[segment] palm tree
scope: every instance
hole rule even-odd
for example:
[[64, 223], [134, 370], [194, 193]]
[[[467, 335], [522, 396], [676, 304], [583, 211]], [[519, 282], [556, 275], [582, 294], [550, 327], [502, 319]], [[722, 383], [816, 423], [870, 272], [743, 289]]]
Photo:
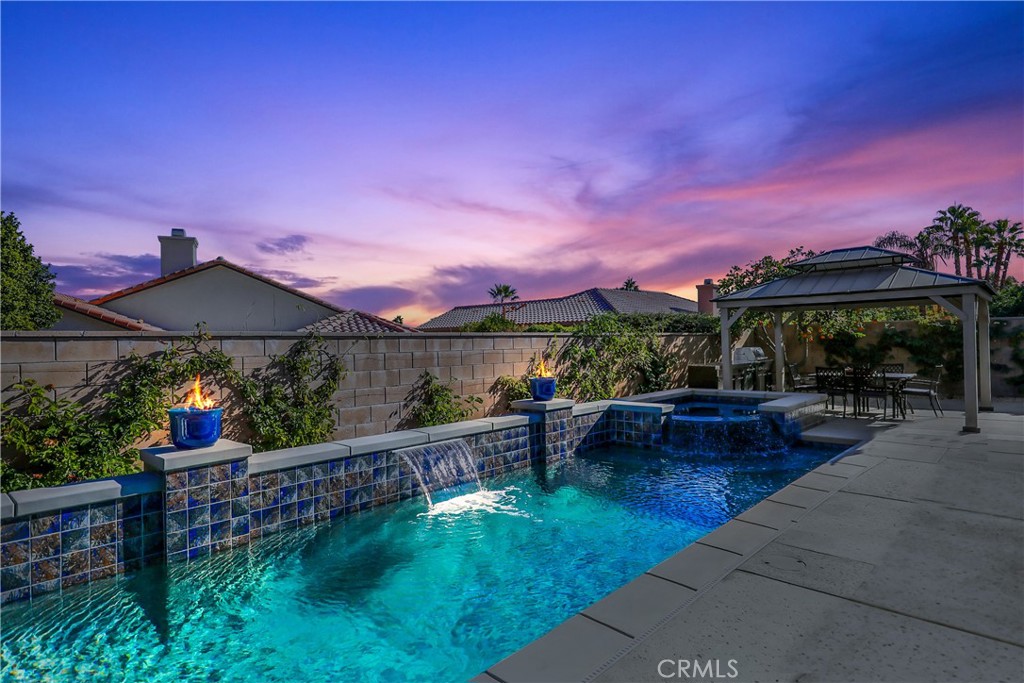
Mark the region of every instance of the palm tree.
[[934, 235], [927, 229], [923, 229], [914, 237], [896, 230], [892, 230], [876, 238], [872, 245], [878, 248], [901, 251], [910, 254], [929, 270], [934, 270], [939, 245], [937, 244]]
[[507, 301], [515, 301], [519, 299], [519, 297], [515, 288], [508, 284], [496, 284], [487, 292], [495, 303], [503, 303]]
[[633, 277], [627, 278], [619, 289], [627, 291], [639, 291], [639, 287]]
[[[956, 275], [962, 275], [965, 269], [967, 277], [973, 277], [974, 250], [972, 244], [982, 223], [979, 212], [971, 208], [955, 203], [946, 209], [938, 211], [931, 225], [927, 229], [940, 246], [939, 255], [945, 260], [952, 258]], [[961, 267], [961, 256], [965, 267]]]
[[[990, 223], [990, 250], [994, 250], [995, 254], [991, 257], [992, 263], [992, 277], [989, 281], [995, 289], [1001, 288], [1006, 283], [1010, 261], [1016, 256], [1020, 257], [1024, 256], [1024, 228], [1020, 222], [1010, 223], [1008, 219], [1000, 219]], [[985, 279], [989, 279], [987, 273]]]

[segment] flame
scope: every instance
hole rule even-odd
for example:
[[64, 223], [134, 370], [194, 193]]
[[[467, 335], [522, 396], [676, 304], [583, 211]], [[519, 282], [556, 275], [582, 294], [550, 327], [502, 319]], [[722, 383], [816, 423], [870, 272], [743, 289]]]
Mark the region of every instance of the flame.
[[188, 393], [187, 397], [186, 408], [204, 409], [210, 409], [214, 407], [214, 401], [209, 394], [204, 394], [200, 385], [200, 375], [197, 374], [192, 390]]
[[535, 376], [538, 377], [553, 377], [554, 375], [551, 371], [547, 366], [544, 359], [542, 357], [539, 364], [536, 369]]

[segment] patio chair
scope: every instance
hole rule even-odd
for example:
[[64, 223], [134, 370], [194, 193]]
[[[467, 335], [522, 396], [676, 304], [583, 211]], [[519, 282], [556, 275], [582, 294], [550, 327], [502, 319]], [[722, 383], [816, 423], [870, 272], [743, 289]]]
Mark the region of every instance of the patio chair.
[[932, 379], [910, 379], [901, 390], [904, 404], [910, 408], [911, 414], [915, 411], [907, 398], [914, 396], [926, 396], [935, 416], [944, 415], [939, 399], [938, 390], [944, 365], [937, 365], [933, 371]]
[[877, 408], [882, 402], [883, 412], [883, 417], [888, 406], [888, 400], [890, 396], [890, 391], [885, 372], [872, 371], [868, 366], [855, 368], [853, 373], [854, 395], [858, 402], [858, 408], [862, 408], [866, 412], [868, 408], [868, 402], [870, 398], [875, 398]]
[[835, 397], [841, 397], [843, 404], [843, 417], [845, 417], [847, 402], [847, 395], [850, 391], [844, 369], [839, 368], [816, 367], [816, 391], [826, 395], [831, 399], [832, 409], [835, 410]]
[[812, 392], [816, 390], [816, 383], [813, 378], [803, 376], [799, 373], [797, 363], [791, 363], [786, 366], [789, 372], [789, 378], [795, 392]]

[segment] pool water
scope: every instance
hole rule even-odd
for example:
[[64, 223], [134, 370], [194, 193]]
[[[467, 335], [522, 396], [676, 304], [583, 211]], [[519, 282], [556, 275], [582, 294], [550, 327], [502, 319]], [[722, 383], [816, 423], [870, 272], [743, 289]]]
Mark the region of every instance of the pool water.
[[101, 681], [459, 681], [472, 677], [832, 456], [835, 449], [794, 446], [783, 456], [730, 459], [682, 457], [659, 451], [616, 448], [579, 455], [543, 477], [527, 471], [484, 482], [485, 491], [444, 498], [429, 512], [423, 498], [276, 535], [189, 565], [160, 566], [3, 608], [0, 674], [4, 680]]

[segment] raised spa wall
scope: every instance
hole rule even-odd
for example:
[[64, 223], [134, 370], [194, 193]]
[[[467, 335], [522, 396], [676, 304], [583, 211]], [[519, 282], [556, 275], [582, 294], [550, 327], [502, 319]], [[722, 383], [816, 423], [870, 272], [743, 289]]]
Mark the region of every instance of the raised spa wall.
[[664, 418], [674, 407], [641, 402], [603, 401], [581, 404], [559, 398], [548, 402], [518, 401], [514, 405], [517, 414], [254, 454], [250, 446], [223, 439], [209, 448], [181, 452], [170, 446], [143, 450], [145, 473], [0, 495], [0, 603], [22, 600], [140, 568], [149, 563], [190, 561], [286, 529], [326, 520], [422, 495], [410, 464], [408, 448], [461, 439], [471, 451], [481, 480], [530, 466], [543, 467], [583, 450], [610, 444], [650, 447], [661, 444]]
[[[0, 604], [37, 596], [161, 562], [187, 562], [285, 530], [424, 495], [408, 458], [429, 456], [429, 449], [405, 450], [461, 439], [471, 452], [480, 480], [528, 467], [543, 468], [585, 450], [613, 444], [652, 448], [662, 443], [665, 421], [677, 402], [689, 399], [726, 400], [715, 391], [688, 389], [616, 400], [577, 404], [567, 399], [513, 402], [516, 414], [254, 454], [250, 446], [223, 439], [210, 448], [180, 451], [171, 446], [144, 449], [142, 456], [146, 471], [137, 475], [0, 494]], [[728, 398], [758, 399], [761, 412], [776, 416], [787, 433], [811, 424], [824, 406], [822, 396], [729, 391]]]

